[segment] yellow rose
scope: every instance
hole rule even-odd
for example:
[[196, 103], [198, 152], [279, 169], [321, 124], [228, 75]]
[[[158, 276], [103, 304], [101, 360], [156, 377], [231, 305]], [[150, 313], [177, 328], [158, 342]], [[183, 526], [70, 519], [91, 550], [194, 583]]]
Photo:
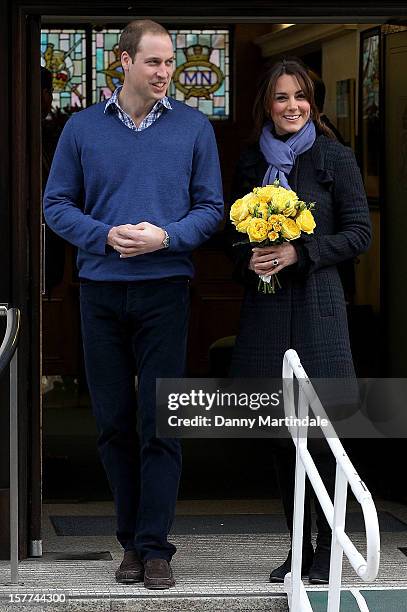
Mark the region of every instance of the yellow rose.
[[297, 194], [294, 191], [288, 190], [282, 187], [275, 187], [272, 197], [272, 203], [276, 212], [282, 213], [287, 207], [297, 206], [298, 198]]
[[267, 204], [263, 202], [264, 203], [260, 203], [257, 208], [257, 213], [261, 215], [261, 217], [265, 220], [267, 220], [268, 216], [268, 206]]
[[295, 220], [296, 223], [299, 229], [307, 234], [311, 234], [316, 226], [314, 218], [311, 211], [308, 209], [303, 209], [298, 215]]
[[242, 199], [246, 206], [247, 206], [249, 214], [253, 214], [255, 206], [256, 207], [260, 203], [259, 199], [255, 193], [251, 192], [247, 194], [246, 194]]
[[269, 231], [268, 233], [268, 237], [270, 241], [274, 241], [278, 239], [279, 237], [279, 235], [277, 231]]
[[277, 188], [272, 185], [267, 185], [267, 186], [255, 188], [254, 191], [260, 202], [265, 203], [269, 202], [271, 199], [275, 189]]
[[[281, 220], [279, 219], [280, 215], [274, 215], [276, 214], [272, 215], [268, 218], [268, 228], [269, 230], [273, 230], [280, 231], [281, 229]], [[285, 217], [283, 217], [283, 220], [285, 220]]]
[[251, 242], [260, 242], [266, 239], [267, 237], [268, 230], [267, 226], [267, 222], [263, 219], [259, 218], [253, 218], [248, 225], [247, 233]]
[[285, 218], [284, 222], [282, 222], [282, 226], [281, 233], [282, 237], [290, 241], [295, 239], [299, 237], [301, 232], [298, 226], [294, 220], [290, 218]]
[[236, 228], [238, 232], [246, 233], [247, 232], [247, 228], [252, 218], [249, 214], [245, 219], [236, 225]]
[[231, 207], [230, 214], [230, 218], [232, 222], [236, 225], [242, 221], [248, 216], [249, 212], [247, 204], [243, 199], [237, 199]]
[[290, 203], [289, 203], [283, 211], [282, 210], [284, 216], [289, 217], [293, 217], [295, 216], [297, 212], [297, 208], [295, 204], [292, 202]]

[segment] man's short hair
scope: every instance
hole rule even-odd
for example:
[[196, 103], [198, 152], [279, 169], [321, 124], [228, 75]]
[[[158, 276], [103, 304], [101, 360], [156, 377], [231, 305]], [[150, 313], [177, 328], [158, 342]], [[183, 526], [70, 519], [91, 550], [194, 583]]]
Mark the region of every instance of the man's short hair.
[[119, 48], [120, 54], [124, 51], [126, 51], [133, 61], [134, 59], [139, 47], [142, 36], [147, 33], [157, 35], [166, 35], [171, 37], [167, 29], [157, 22], [150, 20], [134, 20], [127, 25], [122, 32], [119, 42]]
[[53, 86], [53, 78], [52, 74], [49, 70], [44, 67], [41, 66], [41, 90], [48, 90], [46, 91], [52, 92]]

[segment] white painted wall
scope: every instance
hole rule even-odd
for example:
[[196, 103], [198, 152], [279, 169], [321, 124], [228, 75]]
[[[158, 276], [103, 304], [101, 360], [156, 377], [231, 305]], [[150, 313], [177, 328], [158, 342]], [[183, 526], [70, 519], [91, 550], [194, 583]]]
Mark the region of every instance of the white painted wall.
[[[359, 31], [344, 32], [343, 36], [322, 43], [322, 78], [326, 87], [326, 95], [324, 111], [331, 121], [336, 125], [336, 82], [347, 79], [354, 79], [357, 85], [358, 71]], [[357, 99], [356, 101], [356, 110], [357, 108]]]

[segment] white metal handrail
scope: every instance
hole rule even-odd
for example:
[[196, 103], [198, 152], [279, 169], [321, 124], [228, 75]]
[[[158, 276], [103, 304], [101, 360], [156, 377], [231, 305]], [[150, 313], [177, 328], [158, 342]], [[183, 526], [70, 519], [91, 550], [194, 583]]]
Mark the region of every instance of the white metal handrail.
[[[377, 577], [380, 559], [380, 534], [377, 513], [372, 497], [366, 486], [360, 478], [347, 455], [305, 371], [295, 350], [291, 349], [285, 352], [283, 364], [284, 398], [284, 410], [289, 423], [293, 417], [299, 420], [299, 424], [288, 427], [296, 448], [296, 462], [291, 573], [287, 574], [284, 582], [290, 609], [296, 612], [312, 612], [312, 608], [301, 578], [305, 480], [307, 474], [332, 532], [327, 612], [339, 612], [341, 587], [343, 553], [345, 553], [355, 571], [364, 582], [372, 582]], [[309, 414], [310, 407], [315, 416], [327, 421], [328, 425], [321, 429], [336, 460], [336, 475], [334, 501], [333, 505], [307, 447], [308, 428], [303, 424]], [[346, 507], [348, 483], [362, 508], [366, 532], [366, 559], [361, 555], [345, 532]], [[295, 406], [293, 381], [295, 375], [299, 386], [297, 412]], [[358, 597], [354, 594], [360, 610], [369, 612], [367, 605], [362, 597]]]
[[0, 304], [0, 316], [7, 316], [7, 325], [5, 335], [0, 347], [0, 376], [9, 364], [10, 385], [9, 389], [10, 397], [10, 514], [10, 561], [11, 585], [15, 585], [19, 584], [18, 575], [18, 563], [19, 533], [18, 522], [19, 518], [18, 471], [18, 399], [17, 395], [18, 375], [18, 369], [17, 365], [18, 361], [17, 348], [19, 338], [20, 322], [20, 312], [18, 308], [9, 308], [7, 304]]

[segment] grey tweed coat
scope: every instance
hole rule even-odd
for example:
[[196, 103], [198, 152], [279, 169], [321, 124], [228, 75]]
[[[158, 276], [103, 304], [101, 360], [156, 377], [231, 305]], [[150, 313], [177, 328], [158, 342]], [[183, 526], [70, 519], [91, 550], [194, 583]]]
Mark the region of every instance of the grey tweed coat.
[[[317, 202], [313, 213], [317, 224], [313, 235], [302, 237], [293, 243], [299, 258], [297, 263], [284, 269], [278, 276], [283, 287], [273, 295], [258, 293], [257, 288], [257, 276], [246, 268], [252, 248], [248, 245], [231, 248], [237, 269], [247, 286], [241, 312], [240, 324], [231, 366], [231, 375], [237, 377], [267, 376], [280, 377], [284, 352], [290, 347], [296, 350], [308, 375], [312, 377], [351, 377], [355, 376], [349, 340], [346, 310], [343, 290], [336, 265], [365, 251], [369, 246], [371, 234], [369, 213], [361, 176], [352, 150], [319, 133], [313, 147], [298, 157], [289, 178], [289, 184], [302, 200]], [[261, 184], [268, 165], [256, 144], [243, 154], [238, 164], [232, 202]], [[229, 225], [226, 236], [229, 243], [242, 241], [242, 235]]]

